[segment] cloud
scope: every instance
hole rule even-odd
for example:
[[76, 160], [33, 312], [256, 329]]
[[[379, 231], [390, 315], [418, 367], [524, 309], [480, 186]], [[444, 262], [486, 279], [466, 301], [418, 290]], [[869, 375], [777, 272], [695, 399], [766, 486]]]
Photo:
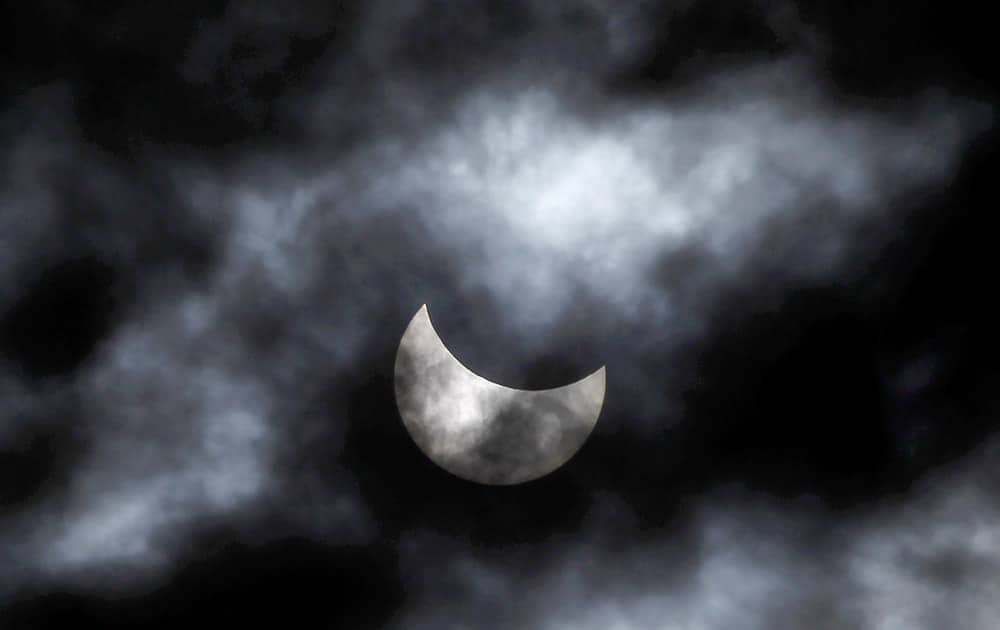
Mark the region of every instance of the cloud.
[[991, 569], [1000, 553], [993, 526], [998, 516], [991, 485], [977, 480], [995, 477], [995, 441], [949, 471], [930, 476], [909, 495], [876, 508], [836, 514], [807, 499], [783, 503], [736, 486], [718, 489], [702, 498], [663, 535], [651, 540], [629, 519], [630, 507], [605, 496], [578, 532], [549, 541], [542, 556], [535, 547], [486, 551], [425, 533], [415, 533], [403, 544], [402, 571], [420, 596], [395, 627], [453, 629], [479, 627], [612, 628], [635, 630], [658, 628], [854, 628], [881, 630], [936, 628], [956, 621], [969, 628], [989, 628], [997, 616], [996, 598], [1000, 583]]
[[[0, 208], [0, 395], [0, 470], [34, 470], [24, 485], [1, 487], [2, 596], [48, 583], [112, 593], [145, 574], [153, 585], [191, 561], [190, 541], [221, 524], [230, 539], [255, 543], [304, 535], [322, 546], [402, 540], [400, 570], [412, 600], [406, 627], [460, 627], [488, 611], [523, 627], [646, 627], [669, 622], [682, 627], [921, 627], [953, 603], [973, 628], [991, 613], [992, 581], [968, 596], [954, 587], [995, 554], [988, 534], [970, 515], [989, 498], [975, 481], [990, 477], [981, 457], [903, 500], [861, 508], [969, 449], [995, 426], [977, 358], [991, 346], [990, 309], [951, 286], [987, 265], [962, 246], [970, 234], [937, 229], [948, 208], [958, 208], [980, 240], [993, 233], [968, 190], [982, 191], [992, 176], [967, 158], [972, 141], [991, 121], [987, 94], [959, 90], [921, 66], [892, 100], [865, 101], [873, 87], [865, 74], [857, 95], [842, 90], [850, 58], [826, 24], [789, 4], [721, 19], [704, 4], [518, 2], [490, 4], [300, 3], [273, 12], [213, 3], [205, 12], [68, 11], [47, 3], [38, 18], [51, 33], [92, 32], [95, 44], [73, 39], [73, 46], [30, 45], [11, 63]], [[427, 302], [449, 348], [475, 372], [513, 387], [557, 387], [608, 364], [608, 405], [592, 439], [563, 472], [520, 489], [491, 492], [445, 476], [412, 447], [393, 404], [392, 361], [405, 322]], [[49, 362], [37, 363], [60, 333], [72, 337]], [[72, 327], [67, 297], [70, 311], [91, 311], [94, 326]], [[439, 576], [429, 572], [437, 553], [448, 562]]]

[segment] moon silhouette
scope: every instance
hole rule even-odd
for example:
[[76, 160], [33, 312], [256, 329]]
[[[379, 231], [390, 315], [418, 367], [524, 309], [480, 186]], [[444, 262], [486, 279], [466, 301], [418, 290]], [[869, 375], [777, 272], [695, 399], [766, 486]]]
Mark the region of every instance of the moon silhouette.
[[394, 377], [396, 401], [405, 427], [422, 452], [443, 469], [466, 480], [489, 485], [513, 485], [539, 478], [552, 472], [571, 459], [586, 441], [596, 424], [602, 408], [606, 387], [605, 367], [576, 382], [559, 388], [540, 390], [520, 390], [494, 383], [470, 371], [449, 351], [433, 327], [425, 304], [411, 320], [402, 337], [396, 357]]

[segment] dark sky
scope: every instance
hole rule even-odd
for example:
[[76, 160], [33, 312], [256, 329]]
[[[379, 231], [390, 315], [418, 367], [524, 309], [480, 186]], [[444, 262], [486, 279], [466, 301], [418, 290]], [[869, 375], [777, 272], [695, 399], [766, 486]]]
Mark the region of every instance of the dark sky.
[[[294, 628], [661, 630], [994, 629], [1000, 626], [1000, 342], [996, 274], [997, 77], [988, 10], [953, 2], [544, 0], [484, 1], [87, 2], [41, 0], [10, 5], [0, 19], [0, 598], [0, 629], [119, 629], [264, 622]], [[451, 476], [423, 457], [405, 431], [393, 399], [393, 360], [404, 326], [425, 302], [450, 350], [479, 375], [515, 388], [555, 388], [607, 365], [607, 396], [598, 426], [576, 458], [544, 479], [512, 487], [479, 486]]]

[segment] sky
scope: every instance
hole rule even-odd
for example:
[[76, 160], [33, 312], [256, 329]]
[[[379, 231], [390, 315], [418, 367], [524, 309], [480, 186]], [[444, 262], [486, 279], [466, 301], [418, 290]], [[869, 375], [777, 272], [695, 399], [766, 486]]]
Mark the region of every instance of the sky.
[[[44, 0], [10, 6], [0, 26], [0, 202], [0, 628], [171, 628], [183, 623], [267, 622], [305, 628], [622, 630], [995, 629], [1000, 621], [1000, 375], [994, 269], [997, 78], [986, 11], [949, 2], [906, 7], [890, 2], [576, 0], [122, 3]], [[393, 362], [405, 326], [424, 303], [448, 349], [476, 374], [513, 388], [559, 388], [606, 366], [606, 394], [599, 422], [577, 455], [549, 476], [516, 486], [484, 486], [452, 476], [426, 458], [406, 432], [394, 399]]]

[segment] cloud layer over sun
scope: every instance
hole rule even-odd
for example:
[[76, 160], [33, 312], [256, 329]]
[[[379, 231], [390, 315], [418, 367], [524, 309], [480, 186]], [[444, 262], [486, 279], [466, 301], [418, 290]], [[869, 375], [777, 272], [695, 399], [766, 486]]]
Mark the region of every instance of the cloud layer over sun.
[[[42, 2], [44, 31], [67, 39], [78, 60], [30, 41], [5, 67], [0, 187], [0, 620], [31, 625], [34, 597], [51, 588], [119, 602], [135, 620], [155, 587], [183, 602], [203, 556], [227, 569], [271, 556], [284, 539], [306, 540], [331, 562], [371, 567], [374, 592], [389, 592], [395, 617], [378, 621], [398, 628], [986, 628], [998, 617], [994, 485], [995, 376], [974, 362], [997, 343], [989, 314], [937, 271], [909, 263], [913, 251], [931, 262], [954, 214], [973, 227], [986, 171], [968, 160], [994, 122], [992, 93], [951, 86], [931, 69], [899, 74], [890, 95], [860, 70], [845, 81], [842, 32], [796, 4], [593, 2], [295, 3], [277, 10], [210, 1], [202, 9], [92, 10]], [[529, 488], [494, 493], [442, 475], [407, 440], [392, 399], [392, 359], [407, 321], [426, 302], [448, 347], [474, 372], [509, 386], [538, 389], [568, 384], [607, 364], [607, 403], [596, 431], [574, 462]], [[247, 547], [216, 557], [213, 535]], [[961, 264], [978, 274], [979, 258]]]

